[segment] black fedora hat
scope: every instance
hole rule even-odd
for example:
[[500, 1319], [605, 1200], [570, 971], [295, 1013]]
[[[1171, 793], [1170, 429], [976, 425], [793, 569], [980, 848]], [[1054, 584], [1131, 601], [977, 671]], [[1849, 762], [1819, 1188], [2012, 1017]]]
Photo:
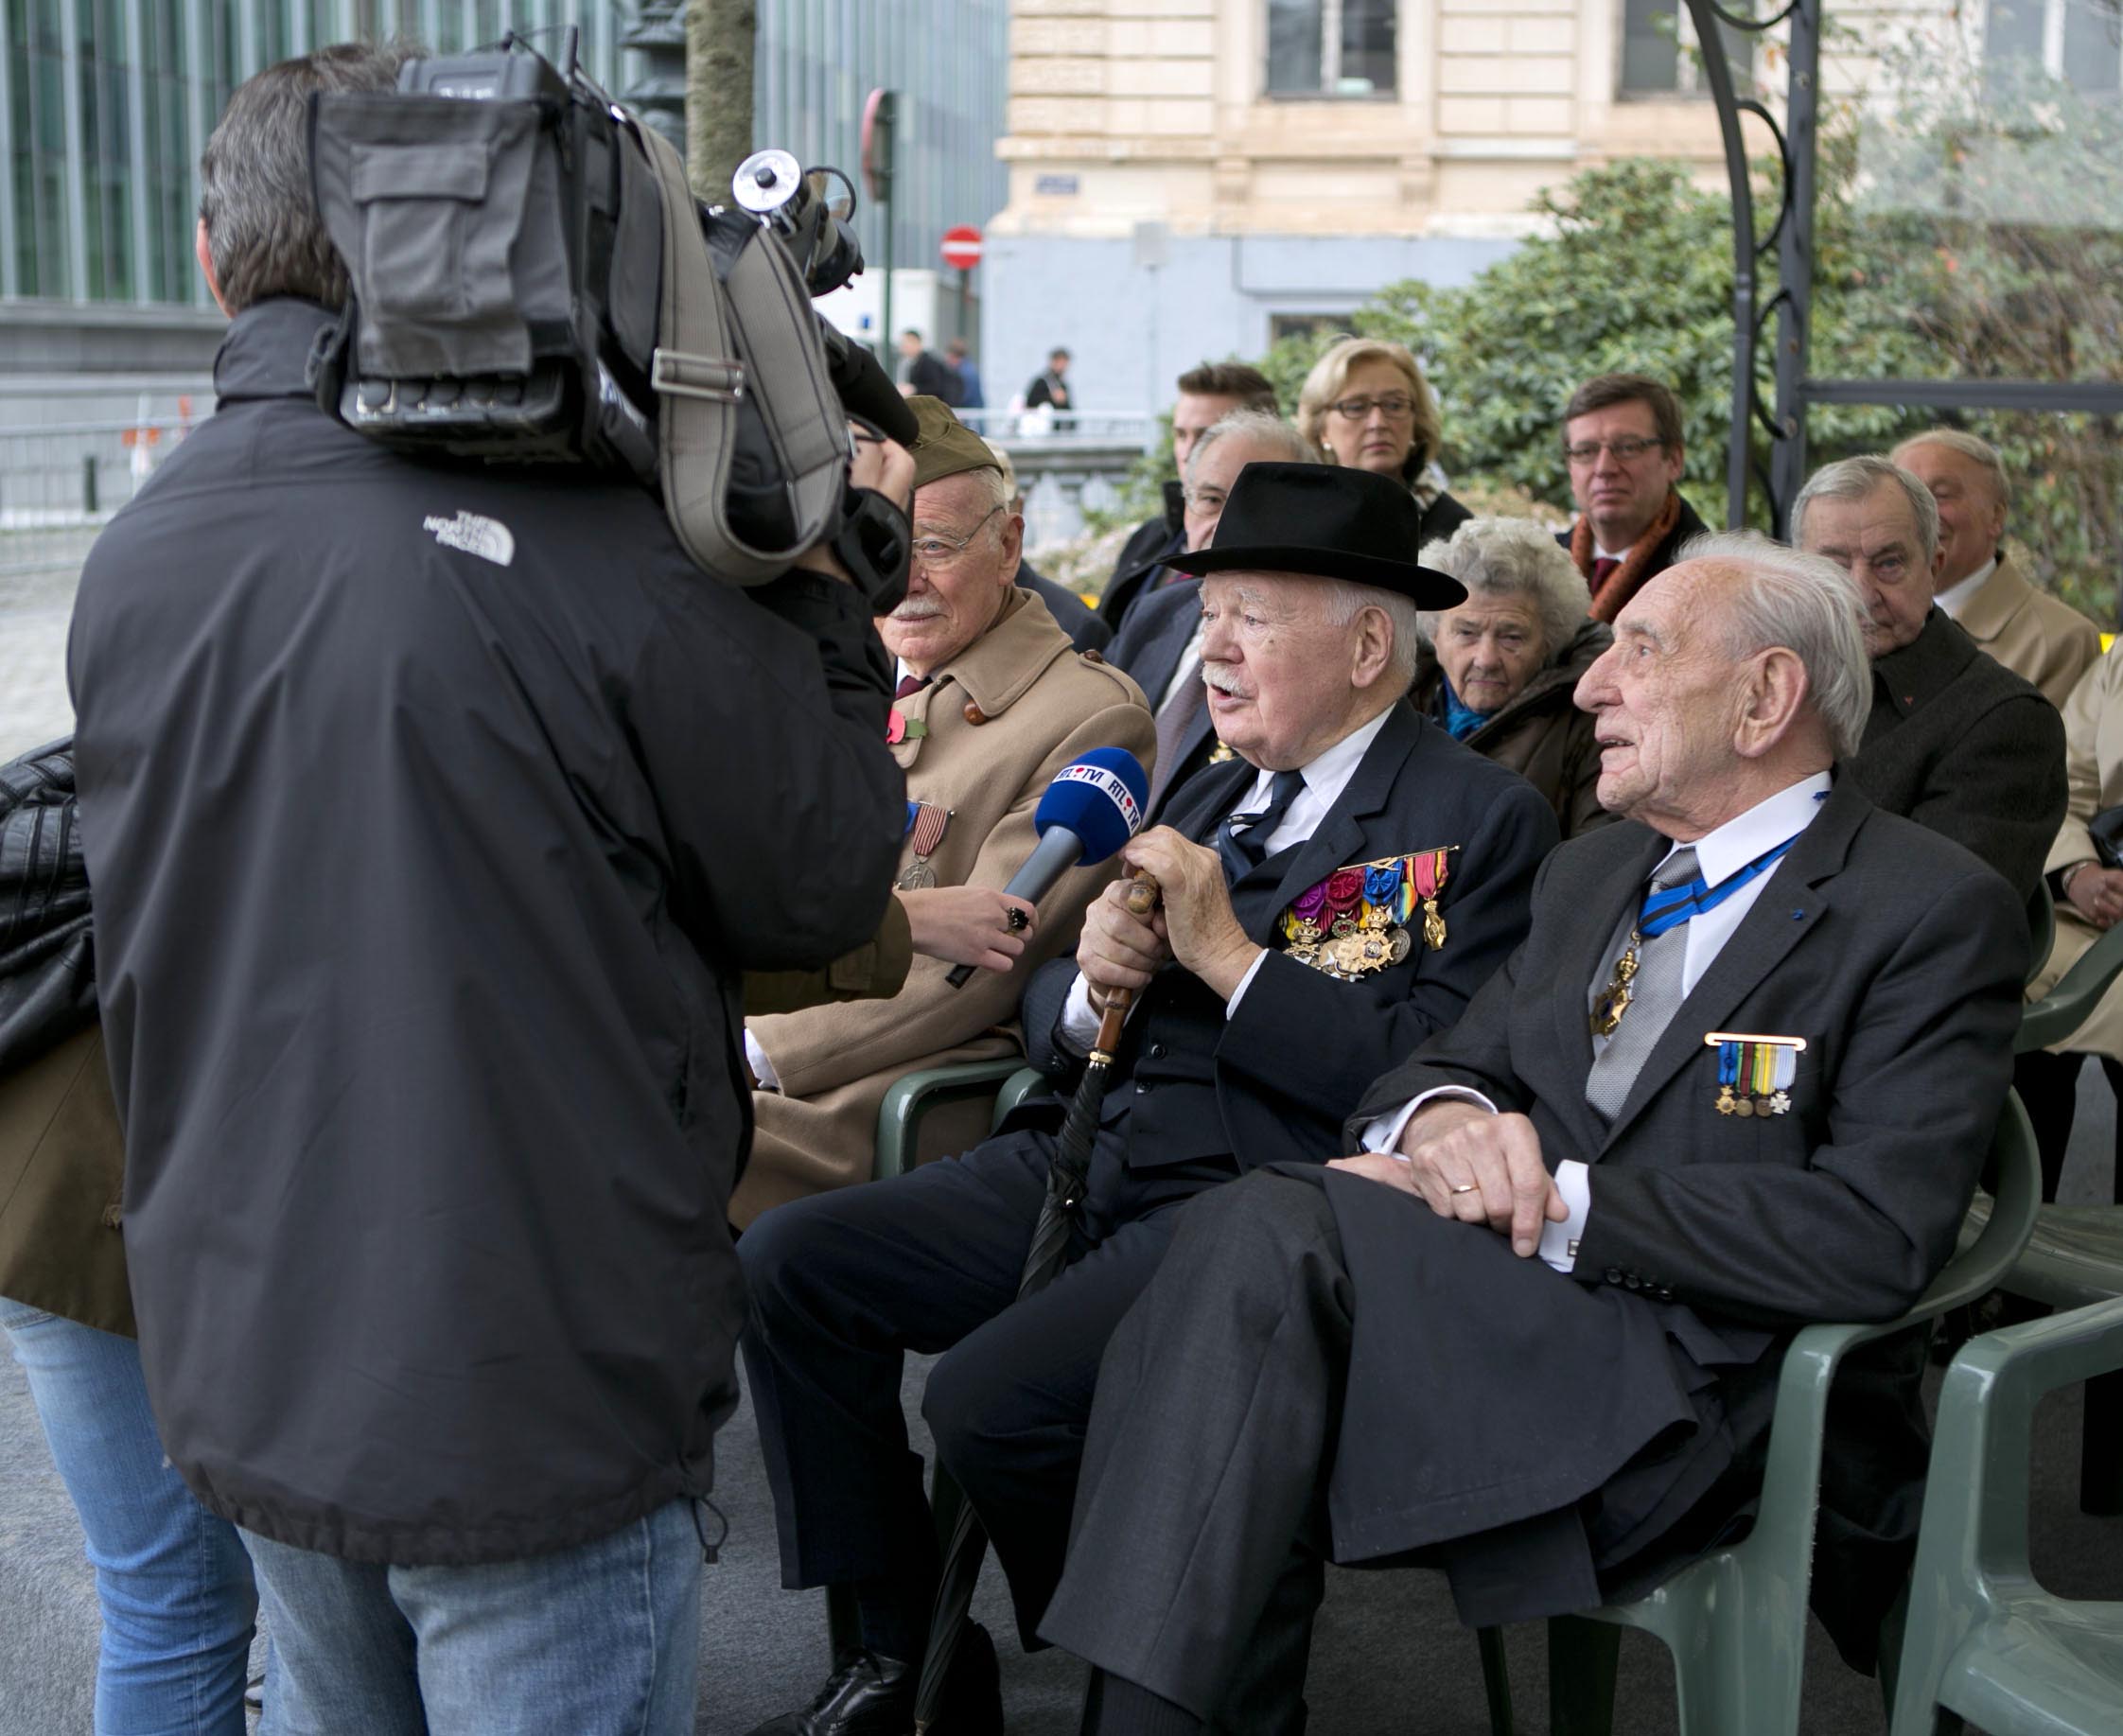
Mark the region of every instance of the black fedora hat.
[[1422, 539], [1422, 511], [1403, 482], [1363, 470], [1337, 465], [1259, 462], [1244, 465], [1233, 482], [1210, 546], [1168, 558], [1170, 565], [1192, 576], [1237, 570], [1335, 578], [1397, 592], [1428, 610], [1450, 609], [1466, 599], [1459, 581], [1412, 558]]

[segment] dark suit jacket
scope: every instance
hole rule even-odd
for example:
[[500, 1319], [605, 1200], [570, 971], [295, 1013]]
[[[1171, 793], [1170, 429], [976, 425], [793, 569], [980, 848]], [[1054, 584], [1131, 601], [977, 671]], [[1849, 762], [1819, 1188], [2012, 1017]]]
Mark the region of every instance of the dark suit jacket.
[[[1533, 875], [1557, 837], [1553, 812], [1525, 782], [1457, 744], [1401, 701], [1310, 839], [1271, 857], [1234, 887], [1234, 909], [1252, 938], [1279, 950], [1274, 925], [1293, 899], [1341, 867], [1398, 853], [1459, 845], [1440, 907], [1448, 934], [1440, 951], [1427, 951], [1419, 934], [1405, 961], [1355, 982], [1337, 981], [1273, 950], [1227, 1021], [1223, 1001], [1189, 973], [1168, 966], [1143, 995], [1114, 1069], [1091, 1184], [1094, 1206], [1100, 1190], [1099, 1162], [1108, 1152], [1133, 1172], [1223, 1160], [1226, 1173], [1276, 1161], [1318, 1162], [1341, 1153], [1340, 1120], [1349, 1105], [1390, 1062], [1453, 1021], [1522, 937]], [[1076, 966], [1060, 958], [1036, 973], [1024, 1001], [1029, 1060], [1054, 1077], [1065, 1077], [1079, 1063], [1056, 1043], [1056, 1024]], [[1207, 841], [1256, 773], [1237, 760], [1195, 778], [1166, 821], [1197, 841]]]
[[[1676, 563], [1679, 549], [1693, 537], [1708, 533], [1710, 528], [1684, 498], [1680, 498], [1676, 520], [1674, 527], [1654, 550], [1631, 586], [1631, 594]], [[1574, 526], [1556, 533], [1556, 542], [1568, 552], [1571, 549]], [[1617, 601], [1616, 611], [1629, 600], [1624, 596]], [[1611, 612], [1601, 618], [1611, 619]]]
[[[1380, 1208], [1402, 1197], [1341, 1173], [1327, 1177], [1356, 1291], [1357, 1334], [1330, 1500], [1338, 1556], [1356, 1559], [1462, 1539], [1455, 1575], [1487, 1588], [1481, 1619], [1519, 1619], [1580, 1605], [1592, 1592], [1627, 1594], [1655, 1583], [1750, 1502], [1783, 1343], [1806, 1322], [1887, 1320], [1913, 1303], [1950, 1254], [2009, 1079], [2024, 945], [2019, 901], [1961, 849], [1876, 808], [1846, 774], [1666, 1029], [1610, 1127], [1584, 1100], [1592, 1052], [1587, 1011], [1623, 905], [1638, 897], [1668, 841], [1637, 824], [1613, 825], [1563, 846], [1541, 871], [1529, 939], [1460, 1020], [1366, 1093], [1350, 1131], [1435, 1085], [1465, 1085], [1533, 1119], [1548, 1160], [1589, 1163], [1590, 1208], [1570, 1276], [1526, 1267], [1486, 1228], [1426, 1236], [1415, 1260], [1407, 1212]], [[1713, 1030], [1804, 1037], [1786, 1115], [1720, 1116]], [[1922, 1443], [1892, 1439], [1892, 1420], [1875, 1408], [1860, 1432], [1830, 1440], [1824, 1508], [1875, 1508], [1923, 1464]], [[1881, 1614], [1877, 1599], [1840, 1622], [1845, 1647]], [[1422, 1357], [1411, 1358], [1394, 1323], [1424, 1322]], [[1824, 1561], [1816, 1588], [1845, 1590]]]
[[1963, 846], [2005, 877], [2024, 903], [2031, 897], [2066, 810], [2065, 740], [2061, 715], [2037, 689], [1981, 651], [1959, 625], [1936, 606], [1913, 643], [1873, 659], [1873, 706], [1858, 754], [1847, 764], [1851, 774], [1880, 806], [1914, 820]]
[[1113, 628], [1067, 587], [1044, 576], [1027, 561], [1021, 560], [1014, 583], [1038, 594], [1045, 603], [1054, 619], [1070, 639], [1077, 651], [1104, 653], [1113, 639]]
[[[1199, 623], [1201, 580], [1188, 579], [1147, 592], [1129, 612], [1108, 654], [1108, 660], [1133, 677], [1155, 713]], [[1149, 821], [1156, 824], [1187, 781], [1205, 763], [1217, 742], [1216, 731], [1206, 705], [1198, 710], [1177, 745], [1172, 770], [1159, 767], [1160, 797]]]
[[1163, 484], [1163, 513], [1139, 524], [1127, 539], [1100, 598], [1098, 613], [1117, 630], [1135, 599], [1153, 584], [1153, 579], [1166, 556], [1183, 550], [1184, 543], [1183, 483], [1169, 480]]

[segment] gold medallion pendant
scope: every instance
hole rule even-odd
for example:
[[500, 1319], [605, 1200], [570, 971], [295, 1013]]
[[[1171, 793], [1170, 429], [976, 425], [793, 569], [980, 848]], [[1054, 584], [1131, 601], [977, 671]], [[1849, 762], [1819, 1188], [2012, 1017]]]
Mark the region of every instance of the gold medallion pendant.
[[1632, 931], [1627, 946], [1616, 964], [1611, 977], [1595, 1003], [1589, 1018], [1590, 1030], [1599, 1037], [1612, 1037], [1633, 998], [1631, 986], [1639, 967], [1639, 951], [1641, 941], [1640, 932]]

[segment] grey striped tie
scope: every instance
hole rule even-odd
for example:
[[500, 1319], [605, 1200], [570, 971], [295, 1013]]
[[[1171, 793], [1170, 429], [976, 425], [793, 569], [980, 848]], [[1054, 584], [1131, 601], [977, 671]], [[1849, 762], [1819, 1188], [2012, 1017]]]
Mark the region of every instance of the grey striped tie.
[[[1682, 1001], [1688, 925], [1684, 921], [1640, 944], [1631, 999], [1616, 1030], [1597, 1055], [1586, 1082], [1586, 1099], [1609, 1122], [1624, 1103], [1640, 1069]], [[1652, 877], [1649, 887], [1656, 893], [1688, 883], [1698, 873], [1694, 849], [1686, 847], [1670, 857]], [[1601, 978], [1593, 987], [1595, 996], [1603, 991], [1638, 921], [1641, 899], [1626, 907], [1610, 948], [1602, 955]]]

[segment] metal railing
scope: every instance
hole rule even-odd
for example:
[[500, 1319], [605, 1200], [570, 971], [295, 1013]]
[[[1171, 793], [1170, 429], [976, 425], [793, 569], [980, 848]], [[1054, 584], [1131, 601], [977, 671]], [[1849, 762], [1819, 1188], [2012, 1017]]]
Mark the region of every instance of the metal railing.
[[178, 417], [142, 419], [135, 416], [125, 419], [0, 426], [0, 606], [50, 603], [69, 595], [88, 548], [104, 523], [131, 499], [163, 457], [184, 439], [197, 422]]

